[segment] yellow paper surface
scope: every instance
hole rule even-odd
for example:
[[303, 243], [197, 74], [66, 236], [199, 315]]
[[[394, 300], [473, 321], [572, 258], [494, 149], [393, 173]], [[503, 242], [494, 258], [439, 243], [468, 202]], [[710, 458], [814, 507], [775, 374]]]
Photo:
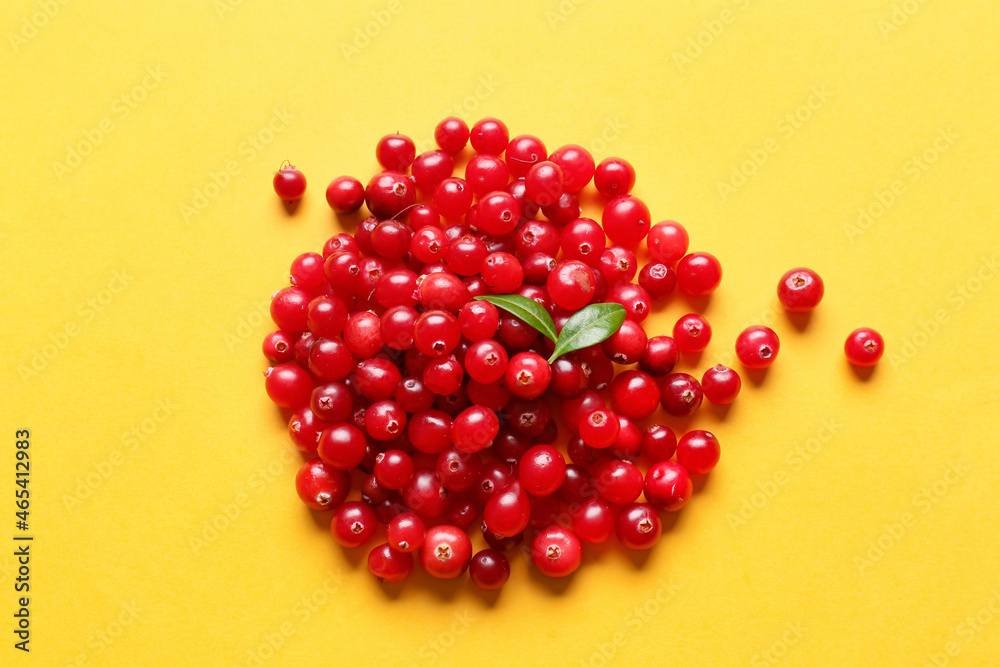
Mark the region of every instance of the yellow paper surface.
[[[0, 253], [4, 295], [0, 321], [0, 638], [0, 664], [465, 664], [486, 660], [549, 665], [660, 664], [994, 664], [1000, 652], [1000, 566], [997, 559], [1000, 396], [997, 157], [1000, 30], [991, 3], [903, 1], [818, 3], [545, 1], [492, 3], [188, 1], [163, 4], [12, 0], [1, 8]], [[268, 298], [286, 282], [290, 261], [342, 229], [323, 198], [326, 183], [339, 174], [372, 175], [376, 139], [398, 129], [429, 149], [435, 123], [448, 114], [501, 117], [515, 133], [537, 133], [551, 150], [569, 141], [630, 160], [639, 174], [635, 190], [658, 219], [679, 219], [691, 233], [692, 248], [716, 253], [724, 265], [723, 285], [703, 309], [715, 329], [709, 350], [679, 367], [698, 375], [713, 362], [733, 362], [732, 343], [743, 326], [765, 322], [781, 335], [781, 355], [767, 374], [744, 378], [744, 391], [728, 412], [705, 408], [687, 426], [710, 428], [723, 444], [722, 462], [649, 554], [627, 553], [615, 544], [586, 549], [584, 567], [568, 581], [547, 582], [514, 556], [512, 579], [500, 595], [482, 595], [467, 582], [438, 583], [416, 574], [408, 586], [381, 586], [366, 570], [364, 552], [345, 553], [295, 497], [292, 482], [299, 458], [262, 387], [260, 341], [269, 330]], [[16, 650], [15, 431], [30, 430], [30, 654]], [[779, 310], [774, 287], [786, 268], [812, 266], [826, 281], [826, 299], [803, 328]], [[874, 326], [886, 337], [887, 355], [871, 376], [860, 377], [844, 362], [843, 340], [857, 326]], [[271, 191], [271, 174], [287, 158], [306, 172], [310, 189], [291, 215]], [[648, 331], [662, 333], [696, 304], [675, 297], [647, 321]]]

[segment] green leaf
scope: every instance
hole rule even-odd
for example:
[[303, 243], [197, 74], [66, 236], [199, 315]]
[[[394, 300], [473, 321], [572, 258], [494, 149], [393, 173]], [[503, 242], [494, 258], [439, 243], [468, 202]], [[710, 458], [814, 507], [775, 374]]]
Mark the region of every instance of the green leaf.
[[545, 308], [532, 299], [516, 294], [509, 294], [505, 295], [488, 295], [475, 297], [476, 300], [488, 301], [498, 307], [503, 309], [517, 317], [555, 343], [557, 339], [557, 335], [554, 323], [550, 315]]
[[619, 330], [626, 317], [625, 308], [619, 303], [601, 303], [587, 306], [576, 313], [566, 322], [556, 343], [554, 351], [548, 361], [551, 363], [564, 354], [600, 343]]

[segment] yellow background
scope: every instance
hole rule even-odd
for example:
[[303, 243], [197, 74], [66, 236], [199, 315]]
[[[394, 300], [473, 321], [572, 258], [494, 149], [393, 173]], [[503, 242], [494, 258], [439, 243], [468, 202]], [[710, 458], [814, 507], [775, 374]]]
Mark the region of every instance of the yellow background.
[[[145, 3], [10, 0], [0, 11], [0, 152], [1, 359], [0, 540], [12, 545], [14, 431], [32, 431], [32, 652], [13, 649], [13, 547], [0, 546], [0, 663], [7, 664], [463, 664], [494, 659], [533, 664], [995, 664], [1000, 651], [998, 383], [997, 304], [1000, 40], [995, 3], [894, 1], [825, 3], [544, 1], [491, 3], [198, 1]], [[731, 343], [744, 325], [769, 321], [783, 339], [779, 360], [765, 376], [750, 379], [729, 413], [704, 408], [692, 423], [715, 431], [724, 447], [721, 464], [648, 555], [588, 546], [584, 567], [569, 581], [546, 583], [515, 557], [511, 581], [498, 597], [416, 575], [408, 586], [380, 586], [366, 571], [363, 553], [345, 553], [293, 495], [296, 454], [262, 388], [260, 342], [269, 329], [267, 297], [285, 282], [290, 260], [340, 230], [322, 195], [336, 174], [373, 174], [375, 141], [398, 129], [427, 147], [436, 121], [453, 112], [470, 121], [492, 114], [556, 147], [570, 141], [631, 160], [652, 215], [687, 224], [694, 249], [710, 250], [724, 262], [724, 283], [705, 309], [716, 335], [703, 358], [682, 363], [685, 371], [732, 359]], [[813, 266], [826, 279], [827, 297], [803, 330], [776, 309], [775, 286], [784, 269]], [[865, 324], [884, 333], [888, 354], [867, 380], [849, 369], [841, 349], [847, 332]], [[271, 190], [271, 174], [287, 158], [304, 170], [311, 186], [297, 211], [288, 215]], [[690, 305], [677, 298], [648, 321], [647, 329], [663, 333]]]

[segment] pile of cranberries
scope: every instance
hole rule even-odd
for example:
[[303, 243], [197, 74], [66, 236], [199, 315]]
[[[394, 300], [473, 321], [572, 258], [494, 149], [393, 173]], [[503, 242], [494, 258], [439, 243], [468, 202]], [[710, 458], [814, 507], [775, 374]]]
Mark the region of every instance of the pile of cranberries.
[[[415, 556], [430, 575], [448, 580], [468, 571], [476, 585], [499, 589], [510, 575], [506, 551], [519, 546], [541, 572], [554, 577], [568, 576], [580, 566], [583, 542], [600, 543], [614, 536], [629, 549], [649, 549], [661, 535], [660, 512], [681, 510], [693, 495], [692, 475], [706, 475], [719, 463], [720, 443], [710, 431], [691, 430], [680, 437], [660, 422], [643, 427], [660, 407], [675, 418], [693, 414], [705, 398], [716, 404], [730, 404], [740, 392], [740, 374], [720, 364], [706, 370], [701, 379], [673, 370], [680, 354], [704, 351], [713, 333], [707, 318], [693, 312], [678, 319], [670, 335], [648, 335], [642, 325], [654, 303], [677, 290], [692, 296], [710, 295], [722, 282], [721, 264], [711, 253], [688, 252], [689, 234], [677, 221], [653, 222], [647, 206], [632, 193], [636, 172], [623, 158], [596, 161], [584, 147], [570, 144], [549, 153], [539, 137], [510, 136], [504, 122], [487, 117], [471, 127], [453, 116], [440, 122], [433, 133], [439, 149], [416, 154], [413, 140], [399, 133], [382, 137], [374, 152], [383, 169], [364, 184], [349, 175], [332, 180], [325, 195], [337, 213], [354, 213], [364, 204], [370, 213], [352, 234], [336, 233], [321, 249], [294, 258], [289, 285], [275, 293], [269, 309], [277, 329], [264, 339], [266, 391], [275, 404], [289, 411], [290, 438], [308, 459], [296, 476], [297, 495], [313, 510], [332, 511], [331, 531], [338, 544], [355, 549], [385, 536], [369, 553], [368, 568], [383, 581], [402, 581], [412, 572]], [[590, 304], [606, 302], [623, 305], [625, 322], [602, 342], [548, 361], [554, 343], [520, 318], [477, 296], [521, 294], [545, 308], [559, 333], [571, 315]], [[810, 311], [823, 297], [823, 282], [815, 272], [799, 267], [782, 276], [777, 293], [787, 310]], [[736, 338], [736, 355], [746, 368], [763, 369], [775, 361], [780, 343], [773, 329], [754, 325]], [[862, 328], [851, 334], [845, 348], [851, 363], [872, 366], [882, 354], [883, 342], [876, 332]], [[305, 176], [289, 164], [276, 174], [273, 187], [282, 199], [297, 200], [306, 190]], [[600, 222], [581, 215], [580, 192], [593, 186], [605, 203]], [[472, 144], [462, 178], [454, 175], [456, 158]], [[489, 547], [474, 553], [469, 533], [479, 533]]]

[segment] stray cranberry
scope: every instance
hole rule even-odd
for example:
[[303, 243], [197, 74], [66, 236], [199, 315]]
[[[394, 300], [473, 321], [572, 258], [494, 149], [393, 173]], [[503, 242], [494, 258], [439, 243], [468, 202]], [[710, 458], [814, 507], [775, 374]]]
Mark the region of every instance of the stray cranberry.
[[720, 445], [714, 434], [703, 430], [694, 430], [684, 434], [678, 441], [676, 454], [678, 462], [692, 474], [707, 474], [716, 466], [720, 457]]
[[468, 566], [471, 559], [472, 546], [468, 536], [463, 530], [451, 525], [441, 525], [430, 528], [426, 531], [425, 542], [421, 552], [421, 561], [426, 571], [434, 577], [442, 579], [453, 579], [462, 574]]
[[662, 530], [662, 523], [654, 508], [646, 503], [634, 503], [623, 508], [616, 519], [615, 532], [619, 539], [628, 549], [650, 549], [660, 537]]
[[289, 164], [281, 167], [275, 174], [273, 180], [273, 186], [276, 193], [282, 200], [291, 202], [299, 200], [305, 192], [306, 186], [306, 178], [297, 168]]
[[696, 252], [684, 256], [677, 265], [677, 286], [684, 293], [693, 296], [703, 296], [712, 293], [720, 284], [722, 276], [722, 269], [719, 260], [709, 253], [701, 252]]
[[706, 370], [701, 381], [705, 397], [713, 403], [720, 405], [728, 405], [734, 401], [741, 388], [741, 379], [735, 371], [723, 365], [719, 364]]
[[534, 539], [531, 552], [533, 564], [544, 574], [551, 577], [561, 577], [570, 575], [579, 567], [582, 557], [582, 546], [580, 540], [572, 530], [559, 526], [551, 526], [541, 531]]
[[760, 325], [754, 325], [741, 332], [737, 338], [735, 347], [737, 356], [743, 365], [751, 369], [761, 369], [766, 368], [774, 362], [779, 351], [780, 342], [776, 333], [770, 328]]
[[469, 569], [471, 579], [476, 585], [485, 590], [495, 590], [503, 587], [510, 575], [510, 567], [507, 558], [500, 551], [490, 548], [479, 551], [473, 557]]
[[849, 362], [854, 366], [863, 367], [875, 366], [884, 353], [884, 340], [878, 332], [870, 328], [858, 328], [851, 332], [846, 341], [844, 349]]
[[364, 201], [364, 187], [359, 180], [351, 176], [344, 175], [333, 179], [326, 189], [326, 199], [329, 205], [335, 212], [345, 214], [352, 213], [358, 210]]

